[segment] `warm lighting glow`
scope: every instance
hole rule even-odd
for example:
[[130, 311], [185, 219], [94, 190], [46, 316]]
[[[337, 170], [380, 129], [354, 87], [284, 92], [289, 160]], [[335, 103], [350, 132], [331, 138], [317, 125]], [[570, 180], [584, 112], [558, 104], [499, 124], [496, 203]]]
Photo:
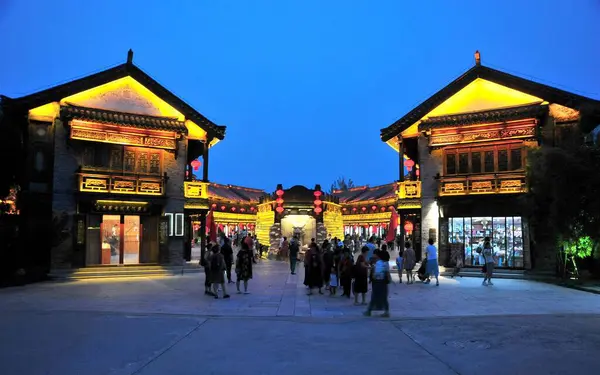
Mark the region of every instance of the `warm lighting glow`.
[[281, 214], [284, 210], [284, 208], [280, 206], [279, 205], [276, 209], [276, 212]]
[[404, 230], [408, 233], [412, 233], [412, 232], [414, 228], [412, 222], [408, 221], [407, 221], [404, 226]]
[[189, 139], [205, 141], [206, 139], [207, 132], [191, 120], [185, 120], [185, 125], [188, 131], [188, 137]]
[[[447, 115], [468, 112], [487, 110], [538, 103], [543, 104], [543, 99], [504, 86], [481, 78], [477, 78], [461, 90], [435, 108], [400, 134], [405, 138], [411, 138], [419, 135], [418, 126], [421, 121], [430, 117]], [[387, 143], [398, 152], [397, 140], [393, 138]]]
[[33, 120], [44, 121], [52, 121], [58, 116], [60, 109], [60, 105], [56, 102], [52, 102], [33, 109], [29, 110], [29, 119]]
[[82, 92], [72, 95], [61, 100], [61, 104], [74, 104], [86, 107], [96, 108], [137, 114], [175, 118], [181, 121], [185, 120], [184, 115], [176, 109], [157, 96], [144, 86], [131, 77], [127, 76]]

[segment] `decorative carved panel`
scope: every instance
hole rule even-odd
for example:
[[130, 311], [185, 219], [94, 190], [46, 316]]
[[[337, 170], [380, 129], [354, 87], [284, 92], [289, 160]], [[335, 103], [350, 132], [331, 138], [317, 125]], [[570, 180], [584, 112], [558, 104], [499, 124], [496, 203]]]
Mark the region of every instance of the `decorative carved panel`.
[[579, 111], [566, 107], [556, 104], [550, 104], [549, 109], [550, 113], [554, 119], [558, 122], [564, 122], [577, 121], [580, 115]]
[[470, 131], [472, 130], [455, 129], [456, 134], [449, 134], [441, 132], [439, 134], [433, 133], [430, 138], [429, 145], [433, 147], [438, 146], [469, 143], [483, 142], [497, 140], [524, 138], [530, 138], [536, 136], [535, 123], [528, 124], [530, 125], [523, 126], [484, 130]]
[[175, 150], [177, 145], [174, 138], [165, 138], [119, 133], [107, 131], [84, 129], [71, 126], [71, 139], [91, 141], [107, 143], [122, 144], [136, 146], [141, 146]]
[[80, 177], [79, 192], [86, 192], [107, 193], [122, 194], [160, 195], [164, 195], [164, 182], [162, 178], [142, 177], [129, 177], [104, 175], [81, 173]]
[[185, 181], [184, 184], [184, 196], [187, 198], [193, 198], [208, 199], [208, 183], [204, 182], [189, 182]]

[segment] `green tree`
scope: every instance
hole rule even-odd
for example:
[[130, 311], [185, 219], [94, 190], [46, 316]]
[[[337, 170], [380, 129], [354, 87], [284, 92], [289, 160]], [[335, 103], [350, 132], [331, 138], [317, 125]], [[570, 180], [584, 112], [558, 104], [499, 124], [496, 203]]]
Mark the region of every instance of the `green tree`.
[[529, 190], [525, 197], [528, 214], [533, 230], [533, 238], [540, 250], [545, 247], [558, 251], [560, 273], [565, 277], [570, 266], [577, 273], [576, 260], [589, 257], [600, 242], [600, 181], [600, 150], [594, 147], [582, 146], [573, 146], [566, 148], [542, 148], [529, 151], [528, 182]]
[[352, 180], [350, 179], [346, 180], [345, 176], [341, 176], [335, 180], [331, 185], [330, 189], [330, 193], [331, 193], [335, 190], [347, 191], [355, 186]]

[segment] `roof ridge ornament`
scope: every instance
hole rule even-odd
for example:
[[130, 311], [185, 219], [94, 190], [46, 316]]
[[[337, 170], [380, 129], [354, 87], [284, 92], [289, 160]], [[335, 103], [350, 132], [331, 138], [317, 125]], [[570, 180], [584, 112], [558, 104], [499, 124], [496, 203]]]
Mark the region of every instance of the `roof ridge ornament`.
[[133, 62], [133, 50], [131, 49], [130, 48], [127, 54], [127, 64], [132, 64]]
[[479, 51], [477, 49], [474, 54], [476, 66], [480, 66], [481, 64], [481, 55]]

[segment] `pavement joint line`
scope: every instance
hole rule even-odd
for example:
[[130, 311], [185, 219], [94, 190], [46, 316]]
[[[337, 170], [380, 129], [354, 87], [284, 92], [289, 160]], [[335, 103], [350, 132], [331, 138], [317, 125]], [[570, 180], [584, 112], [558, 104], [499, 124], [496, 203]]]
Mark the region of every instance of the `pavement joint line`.
[[169, 351], [183, 340], [188, 337], [193, 333], [200, 329], [208, 320], [209, 319], [200, 322], [192, 329], [187, 333], [167, 347], [159, 352], [159, 353], [148, 360], [143, 364], [136, 370], [129, 375], [135, 375], [141, 373], [142, 370], [158, 359]]
[[426, 348], [420, 343], [415, 340], [412, 336], [408, 334], [400, 327], [394, 324], [391, 325], [404, 335], [410, 340], [426, 352], [433, 358], [445, 366], [454, 373], [458, 375], [462, 375], [457, 370], [447, 363], [440, 358], [432, 352]]
[[526, 318], [544, 316], [562, 317], [566, 318], [571, 317], [577, 317], [600, 318], [600, 313], [582, 313], [562, 312], [518, 314], [457, 315], [451, 316], [429, 316], [425, 317], [411, 316], [393, 316], [389, 318], [369, 317], [365, 317], [356, 315], [350, 316], [329, 316], [325, 317], [321, 316], [317, 317], [308, 315], [297, 316], [283, 315], [285, 316], [269, 315], [238, 315], [218, 314], [154, 312], [85, 310], [80, 309], [68, 310], [38, 310], [16, 309], [14, 310], [4, 310], [0, 311], [0, 316], [4, 314], [19, 313], [30, 313], [42, 315], [61, 313], [83, 313], [94, 315], [132, 316], [141, 317], [164, 317], [185, 318], [231, 320], [236, 319], [254, 320], [293, 321], [305, 321], [308, 323], [328, 323], [341, 324], [362, 321], [384, 321], [394, 324], [402, 322], [417, 321], [430, 321], [472, 319], [482, 319], [499, 317], [506, 318]]

